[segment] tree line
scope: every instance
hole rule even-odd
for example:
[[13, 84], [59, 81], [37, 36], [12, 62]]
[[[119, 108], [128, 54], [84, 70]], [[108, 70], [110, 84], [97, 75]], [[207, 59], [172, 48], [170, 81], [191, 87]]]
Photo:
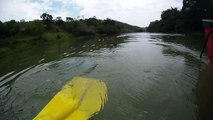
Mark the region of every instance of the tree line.
[[104, 20], [97, 19], [96, 17], [88, 18], [86, 19], [82, 18], [77, 19], [70, 17], [66, 17], [66, 21], [65, 21], [60, 17], [56, 17], [54, 20], [51, 14], [45, 13], [44, 13], [39, 17], [43, 20], [24, 21], [26, 20], [17, 21], [13, 20], [5, 22], [0, 22], [0, 39], [2, 39], [19, 34], [26, 35], [30, 35], [37, 36], [39, 40], [40, 39], [41, 39], [43, 33], [48, 31], [51, 32], [65, 32], [70, 33], [76, 35], [85, 35], [106, 34], [116, 34], [130, 32], [138, 32], [143, 31], [143, 29], [139, 27], [130, 25], [128, 24], [113, 20], [108, 18]]
[[160, 21], [159, 19], [150, 23], [147, 30], [150, 32], [155, 32], [174, 33], [184, 33], [188, 34], [198, 32], [203, 32], [202, 19], [213, 19], [213, 0], [183, 0], [183, 6], [181, 10], [179, 10], [176, 8], [171, 8], [166, 10], [162, 12]]

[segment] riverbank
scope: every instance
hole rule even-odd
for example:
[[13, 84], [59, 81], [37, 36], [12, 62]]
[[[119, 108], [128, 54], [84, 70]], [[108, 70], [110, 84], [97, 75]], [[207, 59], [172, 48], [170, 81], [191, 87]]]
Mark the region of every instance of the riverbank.
[[97, 35], [78, 36], [65, 32], [49, 32], [47, 31], [40, 36], [36, 36], [30, 35], [19, 34], [9, 37], [5, 39], [1, 40], [0, 45], [0, 57], [11, 53], [14, 52], [22, 50], [26, 50], [31, 48], [35, 46], [36, 45], [42, 44], [46, 45], [51, 44], [57, 44], [57, 42], [70, 42], [74, 40], [78, 40], [81, 41], [87, 39], [97, 38], [99, 36]]
[[21, 48], [25, 49], [34, 44], [40, 44], [48, 42], [54, 43], [56, 41], [64, 41], [76, 39], [84, 39], [89, 37], [93, 37], [105, 35], [113, 35], [125, 33], [136, 32], [141, 32], [145, 30], [142, 27], [134, 26], [114, 20], [108, 18], [104, 20], [96, 19], [95, 17], [86, 19], [75, 19], [68, 17], [67, 17], [66, 21], [63, 21], [60, 17], [55, 19], [52, 18], [51, 15], [45, 13], [40, 17], [44, 20], [24, 21], [20, 21], [20, 22], [13, 20], [5, 22], [0, 22], [0, 56], [2, 56], [2, 54], [8, 53], [13, 50], [17, 48]]

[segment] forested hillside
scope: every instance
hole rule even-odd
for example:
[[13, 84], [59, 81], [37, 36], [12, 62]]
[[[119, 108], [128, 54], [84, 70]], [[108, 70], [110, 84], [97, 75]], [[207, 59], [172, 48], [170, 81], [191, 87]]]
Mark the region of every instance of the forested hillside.
[[[21, 20], [20, 22], [13, 20], [6, 22], [0, 22], [0, 41], [1, 43], [3, 39], [16, 36], [34, 36], [34, 39], [40, 39], [44, 38], [45, 33], [50, 32], [55, 33], [59, 33], [61, 32], [79, 36], [86, 35], [107, 35], [123, 33], [132, 32], [139, 32], [144, 30], [142, 28], [124, 23], [110, 19], [100, 20], [101, 19], [96, 19], [96, 17], [85, 19], [76, 19], [69, 17], [66, 18], [66, 21], [63, 21], [61, 17], [56, 17], [54, 20], [51, 14], [44, 13], [39, 17], [43, 19], [42, 20], [38, 20], [30, 21], [25, 22], [25, 20]], [[63, 36], [58, 35], [58, 39], [59, 39]]]
[[51, 14], [43, 13], [40, 17], [42, 20], [25, 21], [24, 19], [20, 21], [10, 20], [12, 21], [2, 22], [0, 20], [0, 54], [4, 53], [8, 53], [8, 51], [11, 51], [18, 47], [24, 48], [28, 48], [34, 44], [49, 43], [53, 43], [57, 41], [59, 41], [63, 42], [63, 40], [83, 39], [99, 36], [113, 35], [117, 34], [133, 32], [140, 32], [144, 30], [142, 28], [117, 21], [110, 19], [100, 20], [95, 17], [84, 19], [86, 18], [78, 18], [66, 17], [65, 21], [60, 17], [53, 18]]

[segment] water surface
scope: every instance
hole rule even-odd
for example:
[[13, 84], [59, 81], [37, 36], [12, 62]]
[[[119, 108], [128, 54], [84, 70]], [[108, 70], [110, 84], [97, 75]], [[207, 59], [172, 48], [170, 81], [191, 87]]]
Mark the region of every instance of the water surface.
[[36, 116], [39, 112], [48, 102], [62, 87], [67, 81], [76, 76], [86, 76], [101, 80], [106, 83], [108, 90], [108, 101], [103, 110], [92, 118], [92, 120], [195, 120], [199, 118], [197, 100], [194, 92], [201, 72], [207, 67], [207, 58], [205, 54], [202, 60], [198, 59], [203, 44], [202, 40], [197, 38], [190, 38], [183, 35], [173, 34], [130, 33], [117, 36], [94, 39], [90, 39], [82, 41], [74, 41], [60, 42], [56, 44], [50, 44], [34, 45], [30, 50], [17, 51], [9, 55], [0, 58], [0, 119], [19, 120], [26, 120], [31, 119]]

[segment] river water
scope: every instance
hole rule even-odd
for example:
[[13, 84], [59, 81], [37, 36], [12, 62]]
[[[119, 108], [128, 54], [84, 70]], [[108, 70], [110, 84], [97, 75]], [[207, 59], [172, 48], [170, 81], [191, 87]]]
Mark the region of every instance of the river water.
[[98, 38], [83, 40], [75, 40], [64, 42], [60, 42], [52, 44], [48, 43], [38, 45], [34, 45], [31, 49], [23, 50], [15, 52], [0, 58], [0, 119], [5, 120], [29, 120], [36, 116], [39, 112], [48, 102], [62, 87], [66, 82], [76, 76], [85, 76], [101, 80], [106, 83], [108, 91], [108, 101], [101, 112], [90, 119], [95, 120], [195, 120], [199, 119], [199, 106], [197, 103], [197, 98], [195, 92], [201, 73], [207, 66], [208, 62], [205, 53], [202, 60], [198, 59], [203, 43], [200, 38], [190, 38], [183, 35], [175, 34], [134, 33], [115, 36]]

